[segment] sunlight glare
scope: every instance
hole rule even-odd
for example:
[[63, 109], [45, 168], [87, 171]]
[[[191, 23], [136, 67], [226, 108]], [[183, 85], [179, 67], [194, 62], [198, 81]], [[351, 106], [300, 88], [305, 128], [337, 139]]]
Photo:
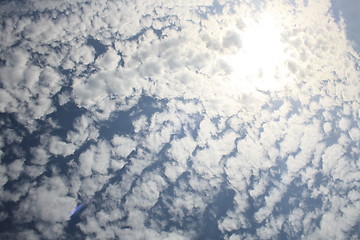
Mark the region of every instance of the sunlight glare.
[[269, 16], [265, 16], [257, 22], [248, 23], [242, 35], [242, 48], [234, 55], [228, 58], [233, 70], [231, 78], [234, 84], [246, 91], [262, 90], [263, 91], [278, 89], [281, 85], [281, 78], [280, 76], [285, 57], [283, 46], [280, 37], [280, 30], [275, 20]]

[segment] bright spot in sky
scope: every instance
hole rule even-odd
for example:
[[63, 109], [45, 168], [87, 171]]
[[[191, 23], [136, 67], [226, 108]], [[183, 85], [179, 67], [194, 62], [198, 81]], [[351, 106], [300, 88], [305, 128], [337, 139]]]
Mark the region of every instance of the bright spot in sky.
[[236, 54], [228, 57], [227, 58], [233, 70], [231, 78], [234, 85], [247, 92], [251, 91], [261, 90], [265, 91], [270, 90], [278, 90], [282, 85], [286, 71], [285, 70], [285, 61], [286, 57], [284, 51], [284, 46], [281, 41], [281, 32], [277, 22], [272, 17], [264, 15], [259, 21], [253, 21], [249, 20], [246, 24], [246, 28], [242, 34], [242, 47]]

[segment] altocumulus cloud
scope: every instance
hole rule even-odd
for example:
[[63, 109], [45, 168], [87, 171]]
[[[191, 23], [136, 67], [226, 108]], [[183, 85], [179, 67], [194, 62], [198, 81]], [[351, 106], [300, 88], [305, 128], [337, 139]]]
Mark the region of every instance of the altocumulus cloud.
[[[0, 62], [1, 159], [0, 172], [0, 237], [10, 239], [275, 239], [359, 239], [360, 214], [360, 150], [359, 55], [349, 37], [353, 23], [333, 11], [335, 1], [295, 1], [289, 4], [282, 1], [195, 1], [82, 1], [6, 1], [1, 5]], [[73, 210], [81, 204], [85, 206], [71, 217]]]

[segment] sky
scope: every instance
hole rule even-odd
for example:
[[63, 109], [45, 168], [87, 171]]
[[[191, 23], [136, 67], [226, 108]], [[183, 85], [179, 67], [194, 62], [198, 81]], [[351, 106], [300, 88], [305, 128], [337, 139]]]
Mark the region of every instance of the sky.
[[360, 51], [359, 2], [355, 0], [256, 0], [143, 1], [139, 0], [118, 1], [84, 0], [9, 0], [1, 1], [0, 14], [0, 239], [7, 239], [215, 239], [237, 240], [247, 239], [360, 239]]

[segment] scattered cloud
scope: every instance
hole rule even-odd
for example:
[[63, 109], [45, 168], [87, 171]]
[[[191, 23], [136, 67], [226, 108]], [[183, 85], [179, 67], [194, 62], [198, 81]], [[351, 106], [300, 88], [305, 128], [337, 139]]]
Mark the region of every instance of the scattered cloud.
[[[11, 224], [11, 230], [2, 230], [0, 237], [23, 239], [54, 239], [84, 236], [90, 239], [195, 239], [212, 227], [213, 238], [236, 239], [279, 238], [356, 239], [360, 207], [359, 170], [359, 56], [348, 37], [353, 23], [332, 11], [334, 1], [308, 2], [292, 4], [274, 0], [255, 4], [244, 1], [205, 1], [186, 1], [168, 2], [70, 1], [30, 1], [24, 4], [9, 0], [1, 9], [2, 22], [0, 39], [0, 121], [2, 125], [0, 143], [0, 224]], [[83, 201], [88, 203], [76, 216], [70, 217], [72, 210]], [[217, 198], [227, 195], [229, 205], [217, 206]], [[110, 122], [114, 126], [130, 126], [110, 129], [104, 133]]]

